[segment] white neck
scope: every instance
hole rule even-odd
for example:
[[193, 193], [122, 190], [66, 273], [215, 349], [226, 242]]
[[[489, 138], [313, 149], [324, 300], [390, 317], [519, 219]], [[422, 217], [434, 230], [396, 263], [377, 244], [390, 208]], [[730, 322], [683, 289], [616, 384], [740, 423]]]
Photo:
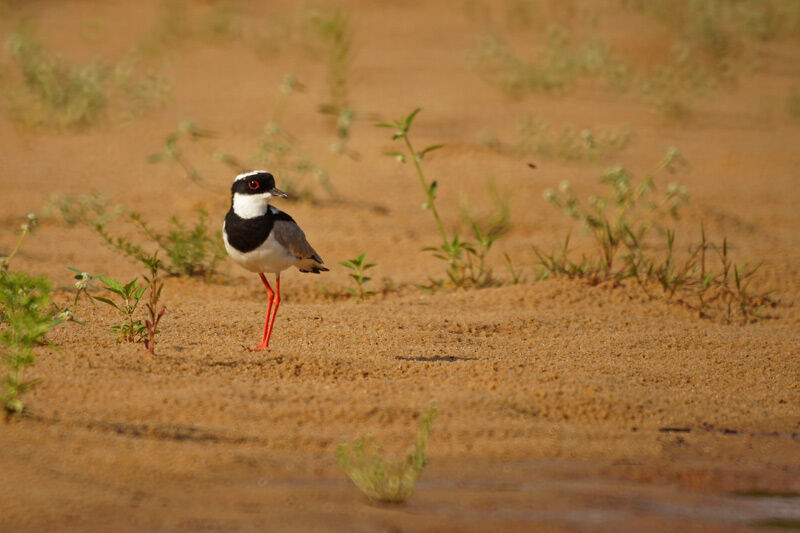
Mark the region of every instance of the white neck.
[[255, 218], [263, 215], [267, 212], [272, 194], [267, 192], [260, 194], [248, 194], [234, 193], [233, 198], [232, 207], [235, 214], [244, 219]]

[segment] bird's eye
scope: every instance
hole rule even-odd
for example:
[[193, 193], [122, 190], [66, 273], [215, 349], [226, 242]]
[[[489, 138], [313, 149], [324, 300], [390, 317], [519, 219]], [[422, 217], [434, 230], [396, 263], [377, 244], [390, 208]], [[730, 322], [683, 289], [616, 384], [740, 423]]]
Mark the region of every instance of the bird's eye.
[[257, 190], [260, 188], [260, 184], [258, 180], [249, 180], [248, 185], [249, 189], [253, 190]]

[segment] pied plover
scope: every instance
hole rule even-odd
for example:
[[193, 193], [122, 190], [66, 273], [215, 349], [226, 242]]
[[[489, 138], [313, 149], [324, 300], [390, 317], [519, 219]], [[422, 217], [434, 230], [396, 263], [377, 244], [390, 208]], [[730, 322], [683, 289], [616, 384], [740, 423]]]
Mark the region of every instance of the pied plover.
[[[261, 342], [255, 349], [267, 350], [280, 300], [280, 272], [294, 265], [302, 272], [311, 274], [329, 270], [323, 266], [323, 261], [307, 241], [304, 233], [292, 217], [268, 203], [275, 196], [287, 198], [287, 194], [277, 189], [272, 175], [262, 169], [237, 175], [231, 187], [231, 207], [225, 218], [222, 234], [226, 250], [233, 260], [245, 269], [258, 273], [267, 291], [269, 303]], [[264, 273], [275, 273], [277, 290], [273, 291]]]

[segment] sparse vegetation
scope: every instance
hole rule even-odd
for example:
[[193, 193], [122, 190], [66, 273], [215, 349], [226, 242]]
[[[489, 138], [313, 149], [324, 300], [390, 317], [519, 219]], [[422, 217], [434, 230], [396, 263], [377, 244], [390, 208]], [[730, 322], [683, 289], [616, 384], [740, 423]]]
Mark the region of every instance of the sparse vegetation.
[[5, 92], [10, 102], [11, 117], [27, 125], [74, 129], [84, 129], [108, 121], [116, 122], [128, 120], [161, 103], [166, 93], [166, 82], [153, 72], [137, 73], [135, 57], [131, 56], [118, 64], [112, 65], [95, 60], [82, 65], [70, 65], [61, 57], [53, 54], [26, 29], [12, 33], [6, 43], [6, 48], [18, 75], [7, 78]]
[[95, 225], [96, 224], [105, 225], [110, 223], [125, 211], [121, 205], [112, 206], [109, 200], [97, 191], [77, 196], [63, 195], [52, 195], [43, 209], [43, 216], [58, 216], [64, 224], [71, 227], [81, 224]]
[[[391, 151], [386, 154], [397, 159], [401, 164], [411, 159], [426, 197], [423, 208], [431, 212], [442, 240], [442, 244], [436, 247], [427, 247], [423, 250], [432, 252], [434, 256], [447, 263], [446, 276], [455, 287], [486, 287], [493, 283], [491, 269], [487, 268], [485, 260], [488, 253], [498, 236], [483, 229], [476, 223], [470, 224], [477, 244], [463, 240], [458, 231], [453, 231], [452, 237], [449, 236], [436, 207], [437, 181], [428, 182], [424, 175], [421, 163], [427, 154], [442, 147], [444, 145], [431, 145], [419, 151], [415, 150], [408, 135], [414, 119], [422, 108], [417, 108], [407, 116], [394, 122], [377, 124], [378, 127], [394, 129], [393, 140], [403, 139], [406, 151]], [[431, 279], [429, 289], [436, 289], [444, 286], [444, 279]]]
[[149, 268], [149, 274], [144, 278], [147, 285], [149, 298], [146, 304], [148, 317], [144, 322], [147, 334], [144, 340], [145, 346], [151, 354], [155, 354], [156, 335], [158, 332], [158, 326], [166, 311], [166, 306], [159, 307], [160, 298], [163, 287], [163, 282], [159, 279], [160, 263], [156, 253], [150, 258], [148, 258], [147, 265]]
[[3, 366], [7, 367], [7, 372], [3, 378], [2, 389], [0, 399], [7, 414], [20, 415], [26, 407], [21, 398], [37, 384], [38, 380], [25, 379], [25, 371], [36, 363], [32, 347], [40, 342], [46, 333], [60, 322], [50, 304], [50, 282], [44, 277], [36, 277], [20, 272], [13, 272], [3, 269], [0, 274], [0, 346]]
[[[337, 194], [325, 170], [314, 162], [300, 147], [297, 139], [283, 125], [282, 119], [291, 93], [304, 90], [303, 86], [294, 76], [286, 75], [280, 85], [280, 95], [271, 120], [264, 129], [257, 151], [249, 160], [255, 164], [265, 166], [274, 174], [281, 187], [293, 201], [312, 200], [316, 197], [314, 190], [307, 185], [299, 184], [309, 173], [318, 185], [332, 198], [336, 198]], [[167, 135], [161, 152], [152, 155], [147, 159], [151, 163], [167, 163], [180, 165], [188, 179], [214, 192], [221, 192], [223, 187], [217, 187], [207, 177], [191, 160], [190, 152], [197, 154], [196, 147], [203, 154], [237, 172], [242, 172], [248, 169], [247, 165], [239, 158], [221, 150], [215, 150], [208, 146], [206, 141], [219, 136], [215, 132], [198, 127], [192, 120], [185, 120], [180, 122], [176, 131]]]
[[328, 12], [319, 12], [312, 15], [311, 20], [312, 25], [319, 40], [323, 43], [325, 60], [327, 68], [327, 81], [329, 97], [329, 101], [319, 107], [320, 112], [330, 116], [332, 125], [338, 140], [332, 144], [331, 149], [334, 153], [356, 155], [348, 149], [348, 142], [350, 138], [350, 126], [355, 117], [355, 113], [349, 102], [349, 88], [353, 58], [352, 42], [353, 38], [349, 15], [338, 9], [334, 9]]
[[377, 265], [376, 263], [366, 262], [366, 253], [362, 253], [358, 257], [348, 260], [340, 262], [341, 265], [347, 267], [350, 271], [349, 276], [357, 285], [356, 289], [349, 288], [345, 289], [352, 295], [357, 296], [362, 300], [366, 297], [376, 294], [372, 291], [365, 290], [364, 285], [372, 279], [364, 273]]
[[12, 251], [7, 256], [0, 256], [0, 271], [8, 271], [11, 262], [19, 251], [26, 237], [34, 232], [38, 225], [38, 217], [32, 212], [25, 217], [25, 222], [20, 225], [20, 235]]
[[337, 449], [337, 462], [359, 489], [372, 501], [386, 503], [402, 503], [409, 497], [419, 476], [427, 464], [427, 447], [433, 421], [437, 411], [430, 407], [420, 416], [419, 429], [414, 448], [402, 459], [384, 457], [379, 443], [370, 435], [363, 436], [350, 443], [341, 443]]
[[610, 87], [620, 90], [627, 89], [629, 82], [629, 67], [622, 59], [612, 54], [608, 46], [596, 39], [577, 46], [573, 45], [569, 31], [561, 27], [554, 27], [549, 30], [544, 53], [535, 61], [531, 61], [519, 55], [502, 40], [492, 35], [484, 36], [475, 49], [470, 52], [470, 62], [484, 80], [514, 97], [520, 97], [530, 92], [549, 93], [563, 92], [571, 87], [582, 78], [593, 78], [604, 77]]
[[[220, 233], [218, 232], [212, 234], [208, 228], [208, 214], [200, 209], [195, 225], [187, 225], [175, 216], [170, 219], [168, 232], [161, 233], [152, 228], [137, 212], [129, 213], [127, 220], [132, 224], [151, 242], [164, 251], [168, 259], [167, 263], [157, 262], [158, 268], [171, 275], [203, 277], [210, 281], [217, 273], [218, 265], [226, 256]], [[150, 258], [154, 256], [146, 251], [143, 246], [121, 236], [113, 237], [104, 225], [95, 223], [94, 228], [105, 242], [124, 255], [150, 268]]]
[[0, 259], [0, 362], [9, 369], [2, 379], [2, 389], [0, 389], [0, 400], [7, 415], [20, 415], [26, 409], [21, 397], [36, 385], [39, 381], [25, 379], [25, 370], [35, 364], [33, 347], [42, 340], [45, 334], [61, 321], [56, 315], [55, 310], [50, 302], [50, 283], [47, 278], [40, 276], [31, 276], [23, 272], [10, 272], [10, 266], [26, 237], [34, 231], [38, 220], [34, 214], [30, 212], [20, 229], [20, 236], [12, 252]]
[[[655, 170], [637, 184], [624, 168], [616, 167], [608, 171], [600, 181], [608, 187], [608, 194], [590, 197], [587, 207], [578, 199], [568, 182], [562, 183], [558, 191], [545, 190], [545, 197], [565, 214], [581, 223], [594, 240], [596, 255], [583, 255], [579, 261], [572, 260], [569, 253], [570, 233], [563, 239], [563, 244], [548, 253], [536, 248], [540, 268], [539, 277], [561, 276], [582, 279], [590, 283], [634, 281], [648, 297], [674, 301], [697, 311], [699, 315], [729, 323], [738, 318], [742, 324], [763, 317], [766, 308], [775, 304], [768, 293], [753, 291], [750, 286], [759, 267], [733, 263], [729, 255], [727, 239], [718, 244], [708, 241], [703, 228], [700, 243], [689, 247], [685, 258], [679, 258], [675, 248], [676, 233], [666, 222], [678, 217], [679, 208], [688, 200], [688, 189], [671, 183], [661, 195], [656, 194], [655, 176], [662, 171], [672, 171], [680, 158], [678, 151], [673, 148]], [[648, 247], [649, 236], [654, 231], [667, 241], [663, 254], [656, 253]]]
[[97, 296], [93, 298], [117, 310], [123, 317], [123, 321], [108, 330], [118, 335], [118, 342], [140, 342], [144, 337], [148, 328], [142, 320], [134, 318], [140, 301], [147, 288], [139, 285], [137, 277], [129, 282], [124, 284], [112, 278], [104, 276], [98, 278], [103, 284], [105, 289], [115, 295], [118, 301], [102, 296]]
[[524, 117], [518, 122], [515, 140], [509, 143], [502, 142], [493, 133], [484, 133], [481, 140], [483, 145], [502, 153], [518, 157], [540, 156], [568, 160], [577, 160], [590, 161], [599, 159], [606, 155], [616, 153], [626, 147], [631, 138], [631, 132], [626, 129], [577, 129], [567, 124], [557, 130], [546, 120]]
[[742, 38], [747, 37], [761, 41], [767, 41], [795, 34], [800, 30], [800, 6], [797, 2], [780, 0], [622, 0], [622, 5], [648, 14], [679, 33], [684, 40], [700, 47], [703, 52], [717, 58], [724, 58], [737, 52]]

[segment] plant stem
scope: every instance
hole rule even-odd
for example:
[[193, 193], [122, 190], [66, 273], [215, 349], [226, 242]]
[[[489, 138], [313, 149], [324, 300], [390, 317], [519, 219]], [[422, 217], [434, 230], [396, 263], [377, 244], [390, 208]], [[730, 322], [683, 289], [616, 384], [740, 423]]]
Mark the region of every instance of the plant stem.
[[403, 137], [414, 163], [416, 171], [422, 186], [426, 193], [428, 200], [427, 204], [431, 211], [434, 217], [443, 240], [446, 244], [448, 240], [446, 232], [435, 205], [434, 198], [430, 188], [425, 179], [417, 154], [412, 145], [407, 134], [403, 136]]
[[14, 249], [12, 251], [7, 257], [3, 258], [2, 267], [4, 270], [8, 270], [11, 261], [19, 251], [22, 243], [30, 230], [26, 228], [27, 229], [23, 229], [17, 242]]

